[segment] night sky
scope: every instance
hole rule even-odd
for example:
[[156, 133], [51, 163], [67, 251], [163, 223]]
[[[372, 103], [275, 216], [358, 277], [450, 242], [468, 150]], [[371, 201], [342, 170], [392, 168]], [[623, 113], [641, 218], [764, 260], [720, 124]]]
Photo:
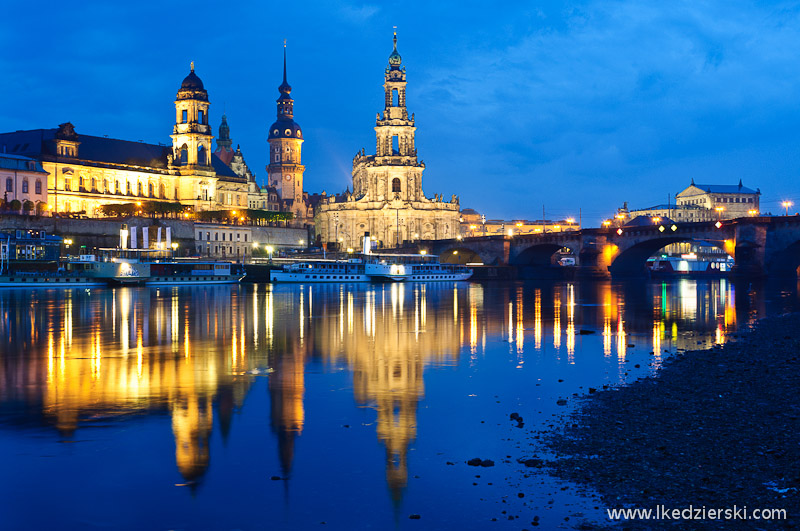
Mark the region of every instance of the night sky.
[[664, 203], [691, 182], [744, 185], [762, 190], [762, 212], [780, 213], [780, 200], [800, 201], [800, 53], [800, 4], [771, 2], [484, 2], [407, 1], [382, 4], [335, 2], [73, 2], [9, 3], [0, 22], [0, 130], [50, 128], [70, 120], [80, 133], [167, 144], [174, 120], [174, 97], [193, 60], [209, 94], [215, 137], [223, 109], [227, 114], [232, 137], [262, 185], [266, 176], [268, 127], [275, 119], [284, 38], [288, 40], [289, 78], [295, 100], [295, 118], [304, 130], [305, 190], [336, 192], [351, 184], [352, 157], [363, 147], [373, 155], [375, 114], [383, 108], [383, 71], [392, 48], [392, 26], [398, 26], [398, 48], [408, 72], [408, 111], [416, 113], [418, 153], [427, 165], [422, 183], [427, 196], [459, 194], [462, 207], [472, 207], [490, 217], [539, 219], [544, 204], [548, 217], [576, 216], [582, 207], [584, 224], [596, 226], [626, 200], [632, 208]]

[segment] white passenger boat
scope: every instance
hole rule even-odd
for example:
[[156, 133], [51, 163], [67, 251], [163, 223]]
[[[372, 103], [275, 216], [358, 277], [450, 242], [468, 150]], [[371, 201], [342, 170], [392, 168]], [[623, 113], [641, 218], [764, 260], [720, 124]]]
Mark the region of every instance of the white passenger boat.
[[422, 282], [453, 281], [467, 280], [472, 276], [473, 272], [471, 268], [457, 264], [444, 264], [439, 261], [439, 257], [435, 255], [418, 254], [410, 255], [374, 255], [377, 256], [390, 256], [400, 264], [404, 266], [408, 276], [406, 280]]
[[337, 283], [346, 282], [403, 281], [408, 278], [405, 266], [392, 261], [366, 255], [346, 260], [314, 260], [285, 265], [283, 269], [271, 270], [270, 277], [271, 282]]

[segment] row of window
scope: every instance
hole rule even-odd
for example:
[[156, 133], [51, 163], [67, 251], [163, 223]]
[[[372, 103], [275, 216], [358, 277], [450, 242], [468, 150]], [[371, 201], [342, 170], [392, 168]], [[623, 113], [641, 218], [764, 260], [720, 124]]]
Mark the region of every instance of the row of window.
[[[136, 183], [136, 191], [135, 195], [130, 181], [126, 181], [126, 187], [124, 190], [119, 181], [109, 181], [107, 178], [100, 182], [96, 178], [92, 177], [90, 181], [83, 177], [79, 177], [77, 191], [88, 191], [98, 193], [119, 194], [143, 196], [154, 198], [158, 197], [163, 199], [167, 198], [167, 194], [165, 185], [161, 184], [157, 187], [152, 183], [147, 183], [147, 193], [145, 194], [144, 184], [140, 181]], [[64, 188], [67, 191], [73, 191], [72, 179], [66, 176]], [[177, 197], [177, 188], [175, 191], [175, 197]], [[116, 193], [113, 186], [116, 185]]]
[[[197, 238], [199, 241], [203, 241], [203, 235], [202, 231], [197, 233]], [[220, 232], [214, 232], [214, 241], [219, 241]], [[228, 241], [233, 241], [233, 237], [234, 233], [227, 233]], [[241, 237], [243, 233], [236, 233], [236, 241], [242, 241]], [[211, 241], [211, 236], [210, 232], [206, 232], [206, 241]], [[248, 241], [248, 237], [247, 233], [244, 233], [243, 241], [246, 242]], [[226, 241], [226, 233], [222, 233], [222, 241]]]
[[[14, 181], [11, 177], [7, 177], [6, 182], [5, 191], [10, 193], [14, 193]], [[35, 184], [35, 195], [42, 195], [42, 184], [41, 179], [36, 179]], [[27, 178], [23, 178], [22, 183], [22, 191], [21, 193], [25, 194], [29, 193], [29, 182]]]
[[743, 198], [735, 197], [731, 198], [723, 197], [717, 197], [716, 200], [717, 203], [753, 203], [754, 201], [753, 197], [748, 198], [742, 197]]

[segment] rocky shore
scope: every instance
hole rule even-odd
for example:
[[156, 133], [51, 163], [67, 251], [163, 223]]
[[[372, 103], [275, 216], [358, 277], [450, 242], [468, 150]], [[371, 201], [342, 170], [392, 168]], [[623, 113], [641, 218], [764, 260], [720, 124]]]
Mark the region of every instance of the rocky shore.
[[710, 350], [678, 353], [664, 364], [657, 377], [640, 379], [628, 386], [590, 394], [563, 431], [542, 437], [555, 458], [547, 464], [553, 474], [599, 492], [607, 508], [707, 508], [768, 508], [787, 509], [788, 520], [704, 520], [620, 521], [614, 528], [629, 529], [788, 529], [800, 527], [800, 315], [789, 315], [760, 320], [752, 331], [739, 334], [734, 341]]

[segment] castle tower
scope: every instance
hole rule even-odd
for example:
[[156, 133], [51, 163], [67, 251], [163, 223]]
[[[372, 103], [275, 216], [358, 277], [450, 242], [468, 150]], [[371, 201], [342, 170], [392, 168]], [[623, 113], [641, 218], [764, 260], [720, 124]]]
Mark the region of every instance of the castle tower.
[[184, 79], [178, 92], [175, 103], [176, 113], [176, 121], [172, 135], [174, 156], [174, 164], [181, 167], [181, 174], [188, 173], [196, 169], [206, 170], [211, 168], [211, 144], [213, 137], [211, 133], [211, 128], [208, 124], [208, 95], [201, 80], [194, 72], [194, 64], [192, 61], [190, 74]]
[[277, 121], [271, 125], [268, 138], [270, 148], [269, 163], [267, 167], [269, 185], [277, 189], [282, 205], [282, 210], [294, 213], [295, 220], [302, 223], [305, 219], [307, 210], [304, 201], [303, 186], [303, 179], [304, 167], [301, 162], [301, 149], [303, 141], [301, 128], [293, 119], [293, 106], [294, 102], [290, 95], [292, 90], [287, 81], [286, 66], [286, 48], [284, 44], [284, 56], [283, 81], [279, 88], [280, 96], [277, 100]]

